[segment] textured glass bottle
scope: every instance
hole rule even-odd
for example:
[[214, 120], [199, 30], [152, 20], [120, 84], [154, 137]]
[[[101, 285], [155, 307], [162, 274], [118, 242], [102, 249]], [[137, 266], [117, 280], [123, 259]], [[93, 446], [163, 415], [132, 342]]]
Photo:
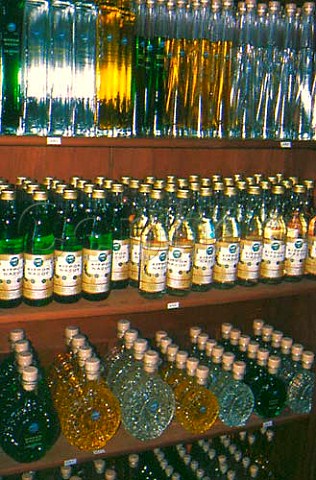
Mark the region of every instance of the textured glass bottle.
[[85, 223], [85, 234], [83, 240], [83, 246], [82, 255], [83, 259], [82, 278], [82, 296], [88, 300], [97, 301], [106, 299], [110, 293], [111, 268], [112, 264], [112, 235], [105, 203], [105, 191], [102, 189], [94, 189], [92, 196], [92, 211]]
[[181, 296], [186, 295], [190, 292], [192, 279], [192, 268], [194, 245], [195, 237], [194, 232], [189, 215], [189, 201], [190, 195], [188, 189], [179, 189], [177, 193], [177, 200], [175, 218], [169, 230], [169, 243], [168, 260], [167, 279], [166, 283], [167, 287], [167, 293]]
[[240, 244], [240, 226], [237, 220], [237, 214], [236, 210], [237, 206], [237, 191], [235, 187], [227, 186], [224, 191], [224, 196], [223, 215], [216, 225], [215, 229], [216, 235], [216, 249], [215, 262], [213, 274], [214, 285], [218, 288], [230, 288], [235, 285], [237, 276], [237, 267], [239, 256]]
[[285, 384], [278, 376], [278, 371], [280, 364], [280, 358], [275, 356], [270, 356], [268, 360], [268, 374], [258, 378], [256, 386], [253, 390], [255, 398], [255, 410], [258, 415], [264, 418], [274, 417], [280, 414], [283, 410], [285, 406], [287, 396]]
[[138, 336], [138, 331], [131, 328], [126, 331], [124, 335], [124, 350], [121, 356], [115, 358], [106, 368], [106, 381], [110, 388], [115, 384], [117, 378], [120, 374], [120, 372], [124, 370], [126, 362], [129, 362], [133, 357], [133, 347], [134, 343]]
[[125, 346], [124, 336], [126, 331], [130, 328], [130, 321], [126, 319], [120, 319], [117, 323], [117, 338], [116, 342], [105, 355], [103, 359], [103, 362], [105, 370], [105, 374], [106, 376], [112, 364], [122, 356], [124, 352]]
[[139, 284], [139, 291], [141, 295], [147, 298], [155, 298], [163, 296], [166, 290], [167, 267], [168, 249], [168, 235], [165, 223], [165, 213], [163, 202], [163, 194], [161, 190], [153, 189], [150, 194], [149, 216], [148, 221], [141, 234], [140, 245], [140, 261]]
[[130, 232], [130, 227], [128, 215], [128, 206], [124, 198], [124, 186], [121, 182], [112, 184], [110, 199], [110, 206], [112, 213], [112, 226], [113, 243], [112, 262], [111, 285], [111, 289], [122, 289], [128, 287], [129, 277], [129, 268], [130, 246], [129, 238]]
[[31, 366], [24, 368], [22, 375], [22, 380], [23, 392], [19, 401], [14, 407], [11, 412], [7, 412], [7, 416], [5, 424], [3, 427], [1, 438], [1, 447], [7, 454], [19, 462], [30, 462], [35, 461], [43, 457], [56, 441], [59, 434], [59, 424], [57, 415], [51, 404], [43, 395], [39, 395], [37, 390], [38, 380], [38, 368]]
[[19, 229], [18, 217], [16, 201], [16, 193], [12, 190], [2, 190], [0, 200], [0, 209], [1, 213], [0, 218], [0, 308], [6, 308], [18, 306], [22, 300], [23, 261], [23, 236]]
[[157, 372], [158, 353], [148, 349], [144, 358], [144, 371], [137, 384], [132, 386], [128, 391], [126, 390], [121, 406], [122, 414], [122, 421], [125, 428], [130, 434], [143, 441], [159, 437], [163, 433], [170, 423], [173, 417], [175, 409], [175, 405], [174, 396], [171, 387], [161, 379]]
[[310, 279], [316, 279], [316, 214], [309, 220], [308, 226], [307, 237], [307, 255], [305, 263], [305, 272], [306, 276]]
[[55, 237], [54, 237], [49, 205], [47, 201], [47, 193], [43, 191], [35, 191], [33, 195], [33, 203], [29, 212], [23, 211], [24, 215], [30, 214], [27, 224], [27, 229], [24, 236], [24, 267], [23, 290], [23, 299], [25, 303], [34, 306], [44, 306], [51, 302], [53, 298], [53, 281]]
[[54, 254], [55, 260], [54, 283], [54, 299], [61, 303], [73, 303], [79, 300], [81, 295], [82, 265], [82, 245], [78, 230], [79, 217], [77, 203], [78, 194], [76, 190], [72, 189], [65, 189], [63, 195], [63, 201], [62, 208], [57, 214], [55, 230], [56, 244]]
[[65, 437], [70, 444], [80, 449], [89, 451], [103, 448], [106, 444], [115, 434], [120, 424], [121, 418], [119, 403], [100, 376], [100, 360], [94, 357], [87, 360], [85, 364], [86, 380], [82, 385], [80, 393], [74, 402], [69, 403], [68, 408], [68, 416], [64, 416], [62, 422], [62, 430]]
[[295, 374], [287, 388], [287, 404], [294, 413], [308, 413], [311, 411], [313, 402], [313, 394], [315, 386], [315, 374], [312, 370], [314, 359], [314, 353], [309, 351], [303, 351], [301, 366]]

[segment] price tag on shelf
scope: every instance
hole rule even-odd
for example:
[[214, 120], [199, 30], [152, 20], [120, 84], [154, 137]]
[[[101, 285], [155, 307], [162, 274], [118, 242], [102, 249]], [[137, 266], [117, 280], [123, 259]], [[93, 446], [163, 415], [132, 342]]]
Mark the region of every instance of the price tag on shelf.
[[262, 424], [263, 428], [269, 428], [273, 426], [273, 422], [274, 421], [271, 420], [267, 421]]
[[69, 459], [64, 461], [64, 466], [69, 466], [76, 465], [77, 463], [77, 459], [75, 458], [73, 459]]
[[167, 309], [176, 309], [180, 307], [180, 303], [178, 302], [171, 302], [167, 304]]
[[93, 453], [94, 455], [105, 454], [105, 449], [101, 449], [93, 451]]
[[47, 145], [61, 145], [62, 141], [62, 138], [60, 137], [47, 137]]
[[280, 146], [281, 148], [285, 148], [289, 149], [292, 148], [292, 144], [291, 141], [282, 141], [280, 142]]

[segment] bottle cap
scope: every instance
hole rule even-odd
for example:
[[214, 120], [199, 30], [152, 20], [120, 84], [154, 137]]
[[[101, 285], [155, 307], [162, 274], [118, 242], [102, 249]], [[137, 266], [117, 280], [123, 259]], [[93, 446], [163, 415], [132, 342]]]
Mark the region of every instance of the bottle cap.
[[192, 326], [190, 329], [190, 337], [191, 341], [192, 341], [196, 343], [198, 335], [202, 332], [202, 329], [198, 326]]
[[130, 321], [126, 319], [119, 319], [117, 323], [117, 331], [120, 335], [122, 338], [125, 333], [130, 327]]
[[27, 339], [23, 339], [15, 342], [13, 346], [15, 353], [19, 353], [24, 352], [30, 349], [30, 344], [28, 340]]
[[206, 347], [206, 343], [209, 338], [209, 335], [206, 333], [203, 332], [198, 335], [197, 340], [198, 346], [200, 350], [205, 350]]
[[87, 339], [85, 335], [81, 334], [77, 334], [72, 338], [71, 343], [71, 347], [74, 352], [77, 352], [81, 346], [82, 347], [85, 344]]
[[32, 197], [34, 201], [47, 201], [48, 197], [47, 192], [39, 190], [35, 190]]
[[17, 352], [16, 361], [18, 366], [20, 370], [31, 365], [33, 361], [33, 355], [31, 351], [23, 351], [18, 353]]
[[88, 376], [89, 375], [93, 375], [98, 374], [98, 373], [100, 369], [100, 359], [99, 359], [96, 357], [92, 357], [88, 359], [87, 359], [85, 363], [85, 370]]
[[13, 343], [14, 342], [18, 342], [16, 341], [23, 340], [25, 337], [25, 332], [23, 329], [17, 328], [16, 329], [12, 329], [9, 333], [9, 341]]
[[96, 473], [99, 474], [103, 474], [105, 470], [105, 467], [106, 463], [104, 459], [97, 459], [93, 461], [93, 462], [95, 469]]
[[126, 346], [132, 347], [132, 346], [134, 342], [138, 336], [138, 332], [136, 329], [130, 328], [125, 332], [124, 337], [125, 342]]
[[212, 354], [212, 359], [221, 359], [224, 351], [224, 348], [220, 345], [216, 345], [213, 347]]
[[140, 360], [142, 359], [144, 354], [148, 347], [148, 341], [144, 339], [140, 338], [137, 338], [134, 343], [133, 346], [133, 355], [136, 360]]
[[282, 352], [288, 351], [289, 353], [291, 349], [293, 344], [293, 339], [290, 337], [286, 337], [286, 336], [282, 338], [281, 343], [281, 348]]
[[217, 346], [217, 341], [214, 339], [208, 339], [206, 343], [206, 352], [207, 356], [211, 356], [212, 351], [215, 346], [216, 344]]
[[245, 351], [246, 351], [250, 342], [250, 336], [245, 334], [241, 334], [239, 340], [239, 346], [240, 350]]
[[78, 355], [78, 363], [80, 366], [84, 366], [87, 359], [91, 358], [93, 353], [93, 350], [91, 346], [87, 344], [80, 347], [79, 347], [77, 355]]
[[70, 344], [70, 342], [75, 335], [79, 334], [80, 330], [78, 326], [72, 325], [66, 326], [64, 334], [66, 341], [67, 344]]
[[128, 463], [131, 468], [136, 468], [138, 466], [139, 462], [139, 455], [137, 454], [129, 454], [128, 457]]
[[189, 376], [194, 376], [198, 365], [199, 364], [199, 360], [197, 358], [193, 357], [188, 357], [186, 364], [186, 370]]
[[168, 336], [168, 333], [166, 331], [162, 330], [159, 330], [155, 332], [155, 342], [158, 347], [160, 346], [161, 339]]
[[169, 361], [172, 361], [176, 359], [176, 356], [178, 352], [179, 348], [179, 346], [173, 343], [169, 345], [167, 349], [167, 357]]
[[64, 465], [60, 467], [60, 473], [63, 480], [69, 480], [71, 476], [72, 472], [72, 468], [73, 467]]
[[272, 334], [272, 342], [275, 344], [281, 344], [281, 341], [283, 337], [283, 332], [282, 332], [278, 330], [274, 330]]
[[176, 355], [176, 361], [177, 367], [184, 366], [185, 366], [188, 358], [188, 352], [183, 350], [179, 350]]
[[225, 322], [221, 324], [221, 334], [224, 335], [229, 335], [233, 327], [234, 326], [230, 323]]
[[168, 346], [172, 343], [172, 338], [168, 336], [162, 338], [160, 343], [160, 347], [162, 354], [166, 354]]
[[226, 366], [230, 366], [234, 363], [235, 357], [235, 355], [231, 352], [224, 352], [222, 356], [222, 364]]

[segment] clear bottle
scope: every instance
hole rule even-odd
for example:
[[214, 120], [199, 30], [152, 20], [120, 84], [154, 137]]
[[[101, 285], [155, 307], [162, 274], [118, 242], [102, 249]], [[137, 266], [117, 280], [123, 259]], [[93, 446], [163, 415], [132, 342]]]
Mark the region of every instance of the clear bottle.
[[0, 255], [0, 308], [9, 308], [18, 306], [22, 300], [23, 263], [23, 236], [19, 230], [19, 220], [16, 201], [16, 195], [14, 190], [9, 190], [5, 189], [1, 191], [0, 200]]
[[117, 330], [116, 337], [117, 337], [116, 342], [105, 355], [103, 361], [106, 373], [110, 369], [111, 365], [117, 361], [123, 354], [125, 349], [125, 344], [124, 337], [125, 333], [131, 326], [130, 321], [126, 319], [119, 319], [116, 326]]
[[214, 285], [218, 288], [230, 288], [235, 285], [237, 277], [237, 267], [239, 258], [240, 242], [240, 226], [237, 220], [236, 212], [237, 202], [237, 189], [234, 187], [227, 186], [224, 191], [224, 212], [222, 217], [216, 225], [215, 227], [216, 237], [216, 246], [215, 263], [213, 271], [213, 277]]
[[121, 407], [122, 413], [122, 421], [125, 428], [129, 433], [140, 440], [147, 440], [157, 438], [166, 430], [173, 418], [175, 410], [175, 402], [173, 392], [170, 386], [160, 378], [157, 372], [158, 355], [155, 351], [148, 350], [144, 358], [144, 370], [137, 384], [132, 386], [125, 394]]
[[54, 278], [54, 300], [61, 303], [73, 303], [78, 301], [81, 296], [82, 270], [82, 242], [78, 231], [79, 217], [77, 200], [78, 198], [78, 192], [74, 189], [65, 189], [63, 195], [63, 200], [62, 211], [57, 215], [55, 227], [55, 238], [56, 236], [54, 256], [55, 261]]
[[110, 388], [112, 388], [112, 384], [114, 384], [119, 373], [124, 370], [125, 365], [126, 361], [127, 361], [133, 357], [133, 346], [135, 341], [138, 337], [138, 330], [131, 328], [125, 331], [124, 338], [124, 351], [122, 355], [116, 358], [114, 362], [109, 365], [106, 370], [106, 381]]
[[174, 372], [176, 368], [176, 362], [177, 354], [179, 350], [179, 346], [173, 343], [171, 343], [167, 348], [167, 357], [166, 362], [162, 363], [162, 364], [159, 368], [159, 373], [164, 381], [168, 383], [169, 383], [169, 379]]
[[24, 233], [24, 266], [23, 289], [23, 301], [29, 305], [36, 306], [43, 306], [49, 304], [53, 299], [54, 252], [55, 244], [55, 237], [53, 231], [53, 226], [51, 220], [47, 192], [36, 190], [33, 195], [33, 202], [27, 227], [27, 229]]
[[189, 190], [185, 189], [179, 189], [177, 193], [177, 202], [174, 222], [172, 224], [169, 231], [169, 245], [168, 256], [167, 277], [166, 284], [168, 294], [182, 296], [186, 295], [190, 292], [192, 280], [192, 268], [195, 238], [194, 231], [191, 221], [188, 215], [189, 211]]
[[235, 355], [231, 352], [224, 352], [222, 356], [221, 369], [220, 373], [219, 373], [215, 382], [216, 383], [213, 383], [211, 388], [213, 393], [217, 396], [221, 390], [232, 377], [233, 379], [233, 366], [235, 359]]
[[2, 431], [1, 440], [1, 446], [5, 453], [17, 461], [24, 463], [35, 461], [45, 456], [48, 450], [53, 446], [57, 439], [60, 431], [58, 417], [51, 403], [47, 402], [46, 398], [39, 394], [38, 387], [38, 368], [31, 366], [24, 368], [22, 375], [22, 380], [23, 392], [19, 401], [7, 415], [6, 421]]
[[168, 239], [168, 234], [165, 223], [165, 212], [163, 204], [163, 191], [154, 189], [150, 192], [149, 216], [148, 221], [142, 231], [140, 238], [140, 256], [139, 279], [139, 293], [146, 298], [158, 298], [163, 296], [166, 292], [167, 272], [168, 248], [169, 244]]
[[307, 278], [316, 280], [316, 214], [310, 220], [308, 225], [307, 238], [307, 254], [305, 264], [305, 273]]
[[289, 354], [285, 360], [283, 357], [279, 371], [279, 375], [283, 382], [288, 386], [295, 374], [300, 369], [302, 356], [304, 348], [302, 344], [294, 343], [292, 346], [290, 356]]
[[257, 379], [256, 387], [254, 391], [255, 401], [255, 410], [258, 415], [264, 418], [269, 418], [277, 416], [282, 412], [285, 407], [287, 397], [287, 393], [285, 384], [278, 375], [278, 371], [280, 366], [280, 358], [275, 356], [270, 356], [268, 360], [268, 374], [263, 377]]
[[78, 395], [75, 403], [68, 404], [68, 416], [63, 417], [62, 424], [62, 430], [65, 437], [70, 444], [81, 450], [89, 451], [103, 448], [110, 439], [114, 436], [118, 429], [121, 421], [121, 416], [119, 402], [106, 385], [100, 375], [100, 359], [93, 357], [85, 362], [86, 379], [81, 388], [80, 396]]
[[283, 214], [283, 203], [284, 187], [280, 185], [272, 185], [272, 195], [271, 208], [267, 219], [263, 228], [263, 243], [262, 262], [260, 268], [260, 280], [265, 283], [277, 284], [281, 282], [283, 278], [284, 273], [286, 230], [286, 226]]
[[174, 391], [174, 395], [176, 404], [176, 412], [181, 403], [182, 399], [185, 394], [194, 383], [195, 379], [196, 370], [199, 364], [198, 358], [193, 357], [188, 357], [186, 363], [186, 368], [185, 366], [186, 373], [185, 377], [175, 386], [173, 387]]
[[309, 351], [304, 351], [302, 355], [301, 366], [296, 372], [289, 384], [287, 390], [287, 404], [293, 413], [310, 413], [313, 403], [313, 395], [315, 384], [315, 374], [312, 369], [314, 360], [314, 353]]
[[198, 207], [199, 211], [199, 217], [195, 223], [195, 240], [193, 262], [192, 284], [191, 289], [194, 291], [206, 291], [211, 288], [213, 277], [213, 270], [215, 259], [215, 245], [216, 241], [215, 232], [215, 228], [212, 217], [213, 210], [212, 205], [211, 188], [207, 187], [201, 187], [199, 193], [199, 203]]
[[127, 287], [129, 282], [129, 265], [130, 249], [129, 232], [130, 228], [128, 216], [128, 208], [126, 203], [124, 200], [124, 186], [121, 182], [112, 184], [110, 200], [110, 206], [112, 213], [112, 225], [113, 247], [112, 260], [111, 289], [123, 289]]
[[237, 279], [239, 284], [246, 286], [253, 286], [257, 284], [259, 280], [260, 264], [261, 264], [263, 243], [263, 227], [260, 217], [261, 191], [259, 185], [254, 185], [247, 188], [248, 189], [247, 205], [244, 218], [242, 219], [241, 224], [240, 255], [237, 270]]
[[93, 301], [105, 300], [110, 295], [111, 278], [112, 256], [112, 235], [105, 203], [105, 191], [102, 189], [94, 189], [92, 196], [92, 210], [90, 218], [87, 220], [83, 242], [82, 259], [83, 263], [82, 274], [82, 294], [83, 298]]

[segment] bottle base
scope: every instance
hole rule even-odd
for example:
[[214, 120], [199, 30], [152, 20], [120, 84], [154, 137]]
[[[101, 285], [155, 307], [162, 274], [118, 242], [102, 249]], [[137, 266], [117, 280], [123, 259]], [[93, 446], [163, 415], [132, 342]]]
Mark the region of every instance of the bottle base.
[[111, 289], [113, 290], [117, 290], [127, 288], [128, 284], [129, 286], [129, 281], [127, 280], [122, 280], [120, 281], [115, 281], [111, 282]]
[[143, 297], [147, 299], [149, 299], [162, 298], [165, 294], [166, 293], [165, 291], [159, 292], [147, 292], [139, 290], [139, 294]]
[[5, 308], [3, 309], [10, 308], [14, 308], [18, 306], [22, 303], [22, 298], [17, 298], [19, 299], [9, 300], [0, 300], [0, 308]]
[[236, 286], [236, 282], [223, 283], [215, 282], [213, 284], [215, 289], [230, 289]]
[[108, 292], [93, 294], [87, 293], [82, 291], [81, 295], [82, 297], [83, 298], [89, 301], [101, 301], [106, 299], [109, 297], [110, 293], [108, 290]]
[[191, 289], [191, 291], [196, 292], [206, 292], [210, 290], [212, 286], [211, 284], [203, 285], [196, 284], [192, 284]]
[[45, 306], [49, 304], [53, 301], [53, 297], [49, 297], [44, 299], [37, 300], [29, 299], [25, 297], [23, 297], [23, 303], [24, 303], [30, 306], [40, 307]]
[[74, 295], [68, 296], [60, 296], [56, 294], [54, 294], [54, 299], [57, 303], [61, 303], [68, 304], [75, 303], [79, 301], [81, 297], [81, 294]]
[[185, 290], [172, 288], [170, 288], [170, 287], [166, 289], [166, 293], [173, 296], [177, 296], [182, 297], [187, 296], [190, 292], [190, 290], [186, 289]]

